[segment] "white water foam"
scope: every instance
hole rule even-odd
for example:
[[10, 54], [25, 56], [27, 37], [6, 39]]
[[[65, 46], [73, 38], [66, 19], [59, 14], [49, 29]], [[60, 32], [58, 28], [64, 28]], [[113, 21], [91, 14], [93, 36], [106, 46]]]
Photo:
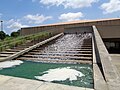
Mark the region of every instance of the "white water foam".
[[14, 66], [19, 65], [23, 63], [23, 61], [17, 60], [11, 60], [13, 61], [8, 61], [0, 62], [0, 69], [13, 67]]
[[66, 67], [62, 68], [50, 69], [48, 71], [42, 72], [44, 73], [48, 73], [41, 76], [35, 76], [35, 78], [39, 80], [50, 81], [48, 82], [53, 81], [64, 81], [68, 79], [71, 81], [73, 80], [77, 80], [77, 76], [78, 77], [86, 76], [84, 74], [79, 71], [78, 71], [74, 69], [70, 69], [70, 67], [68, 67], [64, 68]]

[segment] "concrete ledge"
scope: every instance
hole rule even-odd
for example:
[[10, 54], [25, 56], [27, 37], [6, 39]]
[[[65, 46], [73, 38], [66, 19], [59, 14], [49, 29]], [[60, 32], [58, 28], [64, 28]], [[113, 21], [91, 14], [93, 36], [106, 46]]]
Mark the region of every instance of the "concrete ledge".
[[96, 58], [97, 56], [96, 57], [95, 46], [94, 39], [92, 36], [92, 48], [93, 52], [92, 50], [93, 54], [93, 71], [94, 85], [94, 89], [97, 90], [108, 90], [107, 84], [106, 83], [101, 72], [99, 67], [98, 67]]
[[70, 86], [68, 85], [57, 84], [53, 83], [45, 82], [34, 80], [27, 79], [14, 77], [8, 76], [6, 76], [0, 75], [0, 90], [93, 90], [93, 89], [81, 87]]
[[93, 35], [92, 38], [92, 50], [93, 60], [93, 64], [97, 64], [96, 57], [95, 49], [95, 45]]
[[0, 59], [0, 61], [4, 61], [11, 60], [21, 55], [22, 55], [27, 52], [38, 47], [51, 41], [61, 36], [62, 35], [64, 34], [62, 33], [59, 34], [54, 36], [50, 38], [36, 44], [32, 46], [21, 51], [20, 52], [16, 52], [16, 53], [5, 58]]
[[93, 64], [93, 68], [94, 80], [94, 89], [97, 90], [108, 90], [108, 88], [107, 83], [106, 83], [100, 70], [98, 65], [97, 64]]

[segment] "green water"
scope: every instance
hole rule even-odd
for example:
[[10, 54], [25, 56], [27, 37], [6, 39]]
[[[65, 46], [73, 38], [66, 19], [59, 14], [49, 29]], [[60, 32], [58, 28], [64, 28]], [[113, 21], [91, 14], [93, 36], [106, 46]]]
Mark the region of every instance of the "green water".
[[34, 62], [28, 61], [24, 61], [24, 63], [20, 64], [22, 65], [12, 67], [10, 68], [5, 68], [0, 70], [0, 74], [5, 75], [18, 77], [32, 79], [38, 80], [34, 77], [37, 76], [41, 76], [44, 74], [39, 74], [45, 71], [49, 71], [47, 70], [52, 69], [65, 67], [69, 67], [73, 69], [77, 70], [84, 74], [86, 76], [78, 77], [77, 76], [77, 80], [72, 81], [72, 82], [68, 79], [64, 81], [53, 81], [53, 83], [57, 83], [69, 85], [82, 87], [93, 88], [93, 78], [92, 65], [84, 64], [60, 64], [44, 63]]

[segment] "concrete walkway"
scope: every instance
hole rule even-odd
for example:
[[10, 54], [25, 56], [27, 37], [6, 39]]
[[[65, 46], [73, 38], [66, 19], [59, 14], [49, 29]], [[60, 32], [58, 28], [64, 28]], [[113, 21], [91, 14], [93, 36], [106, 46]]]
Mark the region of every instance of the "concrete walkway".
[[58, 84], [45, 82], [34, 80], [19, 78], [15, 77], [7, 76], [0, 75], [0, 90], [95, 90], [93, 89], [86, 88], [80, 87], [78, 87], [66, 85]]
[[112, 62], [117, 69], [119, 76], [120, 78], [120, 54], [110, 54], [111, 58], [112, 58]]

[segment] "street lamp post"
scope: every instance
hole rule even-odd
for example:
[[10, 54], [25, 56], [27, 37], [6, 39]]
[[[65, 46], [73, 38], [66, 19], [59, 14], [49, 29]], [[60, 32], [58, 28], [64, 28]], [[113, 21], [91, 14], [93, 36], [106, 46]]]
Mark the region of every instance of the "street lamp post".
[[0, 23], [1, 21], [1, 31], [3, 31], [3, 21], [1, 19]]

